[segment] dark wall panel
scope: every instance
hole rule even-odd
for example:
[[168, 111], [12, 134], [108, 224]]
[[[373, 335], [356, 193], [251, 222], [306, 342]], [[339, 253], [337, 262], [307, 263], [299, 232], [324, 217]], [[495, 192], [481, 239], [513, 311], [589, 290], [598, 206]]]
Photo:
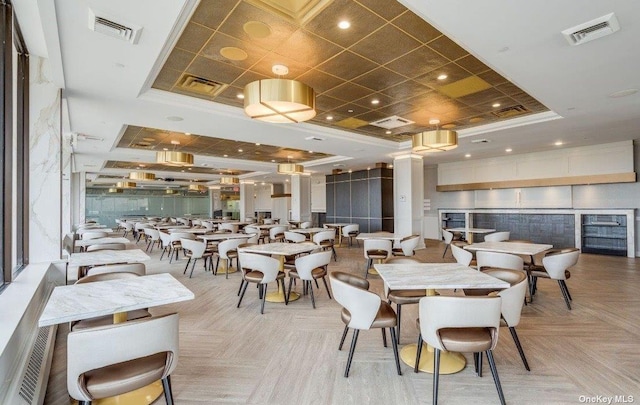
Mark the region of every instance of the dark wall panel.
[[366, 218], [369, 217], [369, 189], [367, 180], [357, 180], [351, 182], [351, 215], [354, 217]]
[[374, 178], [369, 180], [369, 216], [373, 218], [382, 218], [382, 209], [381, 178]]
[[331, 183], [327, 182], [326, 185], [326, 212], [327, 216], [335, 216], [335, 199], [334, 201], [335, 196], [334, 189], [335, 185], [332, 181]]
[[337, 182], [335, 188], [335, 216], [343, 216], [350, 217], [351, 215], [350, 211], [351, 201], [351, 186], [350, 182]]
[[381, 187], [382, 205], [381, 203], [382, 211], [382, 217], [386, 218], [393, 217], [394, 215], [393, 179], [383, 178], [381, 183]]

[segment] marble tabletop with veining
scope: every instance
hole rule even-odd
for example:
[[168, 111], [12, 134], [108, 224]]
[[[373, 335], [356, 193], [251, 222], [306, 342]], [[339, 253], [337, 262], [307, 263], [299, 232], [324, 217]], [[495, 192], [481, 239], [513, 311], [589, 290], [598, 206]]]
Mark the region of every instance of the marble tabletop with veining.
[[242, 233], [214, 233], [212, 234], [202, 235], [198, 235], [197, 238], [202, 239], [208, 241], [215, 241], [233, 239], [240, 239], [244, 238], [248, 239], [254, 235]]
[[194, 294], [171, 275], [167, 273], [129, 278], [62, 286], [55, 287], [38, 321], [40, 327], [118, 313], [194, 299]]
[[399, 240], [403, 238], [404, 237], [397, 234], [388, 232], [375, 232], [373, 233], [361, 233], [355, 238], [358, 240], [374, 239], [395, 240]]
[[329, 230], [330, 231], [331, 229], [315, 227], [311, 228], [302, 228], [292, 229], [289, 231], [304, 234], [309, 234], [316, 233]]
[[86, 266], [120, 263], [129, 263], [146, 261], [150, 260], [150, 257], [140, 249], [130, 249], [128, 250], [104, 250], [91, 252], [77, 253], [72, 253], [69, 262], [69, 266]]
[[444, 289], [467, 288], [492, 288], [501, 289], [508, 288], [510, 285], [506, 282], [481, 272], [477, 270], [457, 263], [417, 263], [413, 264], [399, 263], [397, 264], [375, 264], [374, 267], [378, 272], [390, 289]]
[[127, 244], [132, 242], [130, 240], [124, 237], [106, 237], [102, 238], [90, 239], [83, 240], [79, 240], [75, 241], [75, 246], [85, 246], [105, 244], [112, 243], [123, 243]]
[[290, 256], [313, 251], [320, 248], [319, 246], [311, 242], [295, 243], [282, 243], [279, 242], [273, 243], [264, 244], [241, 248], [237, 249], [241, 252], [257, 253], [278, 255], [285, 256]]
[[553, 245], [528, 243], [514, 242], [483, 242], [479, 243], [464, 246], [464, 249], [472, 251], [491, 251], [500, 253], [504, 253], [528, 255], [534, 255], [553, 248]]
[[87, 232], [101, 232], [112, 233], [114, 232], [112, 228], [100, 227], [102, 228], [84, 228], [76, 230], [76, 234], [82, 235], [83, 234]]

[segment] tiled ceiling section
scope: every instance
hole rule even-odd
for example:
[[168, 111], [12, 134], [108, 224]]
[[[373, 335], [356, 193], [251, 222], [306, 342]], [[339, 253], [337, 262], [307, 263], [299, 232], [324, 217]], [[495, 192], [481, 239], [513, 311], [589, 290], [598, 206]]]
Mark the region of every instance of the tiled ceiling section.
[[[236, 176], [248, 173], [250, 171], [231, 169], [224, 169], [216, 167], [179, 167], [160, 164], [155, 164], [147, 163], [142, 165], [138, 162], [112, 161], [107, 161], [104, 168], [115, 169], [124, 169], [132, 171], [159, 172], [159, 171], [183, 173], [218, 175], [229, 176]], [[122, 178], [122, 176], [114, 176], [118, 178]], [[191, 179], [185, 179], [185, 181], [189, 181]]]
[[[332, 126], [371, 136], [399, 141], [408, 139], [408, 135], [433, 126], [428, 121], [438, 118], [441, 127], [458, 129], [485, 124], [528, 114], [548, 111], [545, 106], [487, 66], [399, 3], [391, 0], [203, 0], [195, 11], [153, 85], [155, 88], [241, 107], [244, 101], [238, 98], [246, 84], [258, 79], [275, 77], [271, 71], [273, 64], [283, 64], [289, 68], [288, 79], [296, 79], [313, 87], [317, 93], [316, 106], [318, 114], [311, 122], [319, 125]], [[393, 129], [379, 128], [368, 123], [396, 115], [415, 123]], [[350, 21], [350, 27], [344, 30], [338, 27], [340, 21]]]
[[[107, 184], [100, 181], [105, 179], [117, 181], [130, 181], [144, 185], [153, 183], [153, 180], [147, 180], [143, 181], [137, 180], [130, 180], [128, 176], [106, 175], [99, 175], [97, 178], [101, 184]], [[155, 181], [161, 182], [172, 181], [179, 181], [201, 183], [207, 183], [211, 180], [199, 179], [194, 179], [182, 177], [173, 177], [173, 176], [168, 179], [167, 177], [156, 177]], [[189, 173], [195, 173], [190, 171]]]
[[[129, 125], [118, 143], [118, 147], [143, 149], [156, 151], [169, 150], [176, 150], [191, 153], [198, 155], [277, 163], [289, 162], [300, 163], [325, 158], [333, 155], [310, 151], [237, 141], [197, 135], [195, 134], [188, 135], [184, 133]], [[169, 170], [169, 166], [161, 165], [150, 170]]]

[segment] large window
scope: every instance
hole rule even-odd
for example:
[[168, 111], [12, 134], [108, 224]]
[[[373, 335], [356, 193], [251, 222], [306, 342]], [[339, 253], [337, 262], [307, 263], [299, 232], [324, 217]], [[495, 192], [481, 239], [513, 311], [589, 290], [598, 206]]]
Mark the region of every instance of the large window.
[[0, 231], [2, 235], [2, 242], [0, 246], [1, 288], [13, 278], [28, 262], [28, 174], [29, 166], [28, 159], [29, 107], [29, 64], [28, 53], [18, 25], [13, 14], [11, 3], [7, 0], [0, 2], [0, 37], [2, 48], [0, 55], [0, 81], [4, 87], [0, 95], [0, 125], [1, 129], [0, 162], [0, 179], [2, 190], [2, 198], [0, 198]]

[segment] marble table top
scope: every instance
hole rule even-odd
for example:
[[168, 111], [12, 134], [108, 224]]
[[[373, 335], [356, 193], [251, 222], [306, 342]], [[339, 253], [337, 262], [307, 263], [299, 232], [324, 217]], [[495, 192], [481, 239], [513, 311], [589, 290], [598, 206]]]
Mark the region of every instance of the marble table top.
[[86, 232], [105, 232], [110, 233], [114, 232], [113, 229], [104, 227], [100, 228], [85, 228], [79, 229], [75, 232], [80, 235], [81, 235]]
[[184, 233], [203, 234], [207, 234], [205, 233], [210, 232], [212, 231], [205, 228], [189, 229], [191, 228], [185, 229], [173, 227], [169, 229], [169, 233]]
[[495, 230], [497, 229], [479, 228], [466, 228], [460, 227], [458, 228], [447, 228], [446, 230], [450, 231], [451, 232], [461, 232], [478, 233], [480, 234], [485, 233], [489, 233], [497, 231]]
[[524, 243], [514, 242], [483, 242], [479, 243], [464, 246], [464, 249], [474, 251], [490, 251], [504, 253], [527, 255], [534, 255], [553, 248], [553, 245], [543, 244]]
[[378, 272], [390, 289], [444, 289], [467, 288], [492, 288], [501, 289], [508, 288], [511, 284], [469, 267], [456, 263], [417, 263], [415, 264], [375, 264], [374, 267]]
[[249, 238], [253, 235], [241, 233], [213, 233], [215, 234], [199, 235], [198, 234], [197, 238], [202, 239], [206, 241], [213, 241], [233, 239]]
[[358, 240], [374, 239], [395, 240], [399, 240], [403, 238], [404, 237], [397, 234], [388, 232], [376, 232], [374, 233], [361, 233], [355, 238]]
[[270, 254], [284, 256], [291, 256], [303, 253], [310, 252], [319, 248], [319, 246], [311, 242], [295, 243], [284, 243], [279, 242], [275, 243], [271, 243], [252, 246], [248, 247], [240, 248], [237, 250], [252, 253]]
[[289, 231], [303, 234], [311, 234], [329, 230], [331, 229], [324, 228], [314, 227], [312, 228], [296, 229], [292, 229]]
[[190, 229], [190, 226], [186, 225], [166, 224], [162, 224], [164, 225], [155, 225], [154, 227], [159, 230], [174, 229]]
[[124, 312], [194, 299], [194, 294], [170, 274], [165, 273], [132, 278], [95, 282], [55, 287], [38, 321], [40, 327]]
[[252, 225], [254, 224], [250, 225], [259, 229], [270, 229], [276, 227], [280, 227], [282, 226], [287, 227], [287, 225], [276, 224], [258, 225]]
[[69, 262], [69, 266], [83, 266], [100, 265], [120, 263], [127, 263], [140, 262], [150, 260], [150, 257], [140, 249], [132, 249], [130, 250], [106, 250], [71, 254]]
[[331, 227], [336, 227], [340, 228], [346, 226], [351, 225], [351, 223], [326, 223], [323, 225]]
[[112, 243], [131, 243], [131, 241], [124, 237], [106, 237], [102, 238], [90, 239], [83, 240], [79, 240], [75, 241], [75, 246], [81, 246], [85, 247], [85, 246], [105, 244]]

